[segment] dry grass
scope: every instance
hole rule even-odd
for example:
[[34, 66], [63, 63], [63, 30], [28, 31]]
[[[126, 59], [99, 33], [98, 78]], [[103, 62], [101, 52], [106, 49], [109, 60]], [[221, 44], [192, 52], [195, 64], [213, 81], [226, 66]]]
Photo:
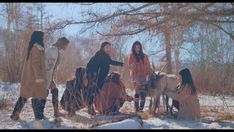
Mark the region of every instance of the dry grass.
[[225, 120], [230, 120], [234, 121], [234, 114], [229, 112], [221, 111], [220, 112], [217, 108], [211, 107], [201, 107], [201, 117], [204, 118], [208, 117], [212, 117], [212, 120], [215, 121], [219, 122]]
[[0, 110], [9, 110], [13, 105], [11, 101], [10, 100], [10, 99], [12, 96], [10, 92], [6, 92], [8, 93], [3, 93], [5, 94], [1, 95], [0, 100]]
[[8, 102], [8, 101], [4, 99], [0, 99], [0, 110], [9, 110], [12, 106], [12, 104]]

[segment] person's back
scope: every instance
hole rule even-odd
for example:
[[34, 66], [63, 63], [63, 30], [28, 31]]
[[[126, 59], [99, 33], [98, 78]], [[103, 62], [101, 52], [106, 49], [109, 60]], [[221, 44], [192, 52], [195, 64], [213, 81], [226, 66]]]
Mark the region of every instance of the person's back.
[[178, 119], [195, 120], [199, 120], [200, 116], [200, 107], [199, 100], [198, 100], [196, 88], [193, 82], [192, 76], [189, 70], [190, 69], [184, 68], [186, 69], [182, 69], [179, 73], [181, 82], [180, 82], [178, 90], [174, 91], [167, 89], [164, 93], [173, 99], [179, 102], [180, 107], [179, 105]]
[[94, 102], [95, 104], [95, 109], [99, 111], [101, 113], [103, 113], [110, 108], [111, 108], [112, 105], [118, 103], [118, 99], [122, 96], [121, 95], [122, 90], [120, 86], [112, 82], [106, 82], [108, 83], [104, 83], [103, 87], [100, 92], [96, 97]]
[[74, 115], [75, 113], [75, 111], [79, 110], [84, 107], [85, 107], [86, 103], [86, 99], [85, 101], [87, 94], [87, 84], [86, 69], [82, 67], [80, 67], [76, 69], [76, 73], [74, 78], [66, 82], [66, 88], [63, 94], [60, 102], [63, 109], [67, 111], [69, 115]]
[[68, 111], [69, 114], [74, 114], [76, 110], [82, 109], [81, 108], [83, 104], [82, 104], [80, 99], [81, 95], [79, 95], [79, 93], [78, 89], [76, 89], [74, 85], [75, 83], [75, 79], [74, 79], [67, 81], [66, 86], [66, 88], [63, 94], [60, 102], [61, 106], [64, 110]]
[[49, 84], [50, 86], [52, 79], [53, 81], [53, 75], [56, 68], [56, 64], [58, 61], [59, 52], [58, 48], [54, 46], [52, 46], [48, 47], [45, 51], [45, 56], [46, 60], [45, 62], [46, 68], [47, 84], [47, 88], [49, 88]]
[[96, 97], [94, 102], [96, 110], [100, 112], [98, 113], [105, 114], [114, 113], [118, 113], [119, 110], [122, 106], [125, 100], [128, 101], [132, 101], [133, 99], [133, 98], [127, 95], [125, 89], [125, 87], [123, 83], [120, 78], [120, 75], [117, 73], [112, 72], [107, 78], [100, 92]]
[[179, 99], [180, 109], [178, 115], [178, 119], [185, 119], [196, 120], [200, 118], [200, 106], [198, 98], [196, 92], [195, 94], [191, 94], [191, 88], [188, 88], [190, 86], [184, 86], [187, 87], [187, 88], [183, 88], [182, 92], [183, 93], [179, 94], [183, 96], [179, 97]]

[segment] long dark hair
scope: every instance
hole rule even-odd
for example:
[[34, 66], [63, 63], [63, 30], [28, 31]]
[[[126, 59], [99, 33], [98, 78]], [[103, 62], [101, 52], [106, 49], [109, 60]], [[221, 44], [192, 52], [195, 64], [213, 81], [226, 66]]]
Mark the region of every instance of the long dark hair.
[[100, 49], [99, 50], [96, 54], [100, 53], [104, 53], [105, 55], [109, 56], [109, 55], [105, 53], [104, 48], [105, 46], [110, 45], [110, 46], [112, 45], [108, 42], [103, 42], [101, 45]]
[[190, 94], [195, 94], [196, 92], [196, 88], [194, 84], [190, 70], [187, 68], [183, 69], [178, 73], [182, 76], [182, 80], [181, 84], [182, 86], [189, 85], [192, 89], [192, 93]]
[[[139, 41], [135, 41], [137, 42], [134, 42], [132, 46], [131, 51], [135, 58], [138, 63], [140, 60], [141, 59], [144, 64], [144, 57], [145, 57], [143, 52], [141, 43]], [[136, 45], [139, 45], [140, 49], [140, 50], [139, 54], [136, 53], [135, 48]]]
[[31, 36], [31, 39], [29, 43], [27, 55], [27, 61], [29, 57], [29, 55], [34, 44], [37, 43], [44, 48], [44, 41], [43, 43], [44, 32], [40, 31], [34, 31]]
[[84, 87], [83, 80], [83, 78], [86, 72], [86, 68], [82, 67], [80, 67], [76, 69], [76, 73], [75, 77], [76, 75], [75, 84], [75, 88], [79, 88], [79, 89]]

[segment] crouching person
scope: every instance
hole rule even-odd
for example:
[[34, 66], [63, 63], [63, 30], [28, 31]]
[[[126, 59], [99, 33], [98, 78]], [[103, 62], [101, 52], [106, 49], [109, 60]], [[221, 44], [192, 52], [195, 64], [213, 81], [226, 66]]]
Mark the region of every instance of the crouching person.
[[66, 86], [66, 88], [64, 92], [60, 102], [61, 104], [62, 109], [63, 109], [68, 112], [68, 115], [71, 116], [75, 115], [75, 113], [76, 111], [81, 109], [85, 107], [86, 105], [85, 96], [87, 96], [87, 89], [88, 81], [86, 71], [86, 69], [82, 67], [76, 69], [76, 74], [74, 79], [67, 81]]
[[179, 119], [194, 120], [199, 120], [200, 118], [200, 106], [199, 101], [197, 95], [197, 91], [195, 86], [193, 82], [192, 76], [189, 70], [190, 69], [184, 68], [186, 69], [183, 69], [179, 72], [180, 76], [181, 83], [179, 85], [179, 91], [177, 91], [165, 90], [164, 93], [173, 99], [177, 101], [179, 101], [179, 110], [177, 118]]
[[96, 110], [101, 114], [117, 114], [124, 103], [126, 101], [133, 101], [133, 97], [127, 95], [125, 90], [125, 86], [124, 85], [120, 79], [120, 75], [117, 73], [112, 72], [107, 78], [99, 94], [95, 97], [94, 102], [95, 106], [95, 110]]

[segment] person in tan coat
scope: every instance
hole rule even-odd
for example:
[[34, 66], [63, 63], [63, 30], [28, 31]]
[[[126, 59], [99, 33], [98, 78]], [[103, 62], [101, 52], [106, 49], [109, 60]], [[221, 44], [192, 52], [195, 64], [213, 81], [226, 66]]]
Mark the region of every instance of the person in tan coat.
[[180, 107], [177, 118], [179, 119], [192, 120], [199, 120], [200, 118], [200, 106], [199, 101], [197, 96], [197, 92], [193, 82], [193, 80], [190, 72], [189, 69], [186, 68], [182, 70], [179, 73], [181, 77], [181, 82], [179, 85], [179, 89], [175, 91], [167, 90], [164, 91], [164, 93], [173, 99], [179, 101], [179, 107]]
[[45, 53], [43, 39], [44, 33], [40, 31], [34, 31], [31, 37], [29, 44], [26, 60], [24, 64], [22, 77], [21, 79], [21, 83], [20, 96], [17, 101], [15, 107], [11, 116], [11, 119], [16, 120], [20, 119], [19, 118], [20, 113], [28, 98], [32, 97], [32, 107], [34, 112], [35, 118], [39, 120], [44, 118], [43, 111], [44, 113], [44, 108], [47, 96], [48, 96], [48, 92], [46, 88], [46, 83], [45, 62]]
[[119, 110], [122, 106], [125, 101], [133, 101], [133, 97], [127, 95], [125, 89], [125, 87], [120, 78], [120, 75], [117, 73], [112, 72], [108, 77], [103, 86], [99, 94], [95, 97], [94, 102], [95, 106], [95, 110], [96, 110], [101, 114], [115, 114], [119, 112]]

